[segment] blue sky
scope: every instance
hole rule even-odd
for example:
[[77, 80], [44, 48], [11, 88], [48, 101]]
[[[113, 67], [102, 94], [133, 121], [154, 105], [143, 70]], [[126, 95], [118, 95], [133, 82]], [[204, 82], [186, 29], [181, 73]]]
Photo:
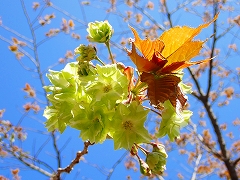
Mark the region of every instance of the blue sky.
[[[25, 97], [26, 93], [22, 90], [27, 82], [36, 90], [39, 101], [45, 101], [40, 82], [36, 73], [27, 71], [22, 66], [8, 48], [9, 44], [0, 38], [0, 81], [2, 85], [0, 96], [0, 109], [7, 109], [2, 119], [9, 120], [16, 125], [21, 119], [21, 125], [27, 129], [28, 139], [20, 145], [27, 151], [35, 152], [49, 139], [49, 135], [36, 132], [36, 128], [40, 131], [46, 132], [44, 125], [43, 109], [36, 115], [31, 112], [25, 115], [22, 105], [33, 100]], [[57, 62], [59, 58], [64, 56], [67, 50], [73, 51], [79, 44], [89, 44], [86, 40], [86, 23], [97, 20], [99, 21], [107, 19], [115, 30], [112, 40], [118, 42], [122, 37], [126, 38], [133, 37], [128, 27], [128, 24], [132, 25], [134, 21], [126, 23], [116, 14], [108, 14], [101, 8], [104, 6], [97, 1], [92, 1], [91, 6], [87, 7], [82, 7], [78, 4], [82, 1], [73, 0], [72, 2], [62, 0], [58, 1], [54, 0], [53, 4], [70, 13], [79, 20], [83, 20], [84, 24], [74, 21], [76, 25], [75, 32], [81, 35], [81, 39], [78, 41], [73, 39], [68, 35], [62, 33], [57, 37], [47, 41], [38, 48], [39, 57], [42, 70], [46, 70], [51, 65]], [[81, 163], [76, 166], [70, 175], [66, 174], [64, 179], [74, 179], [78, 171], [80, 172], [78, 179], [106, 179], [106, 176], [101, 173], [97, 168], [101, 168], [110, 170], [113, 165], [125, 152], [125, 150], [113, 151], [113, 141], [107, 140], [104, 144], [91, 146], [89, 149], [89, 154], [84, 157], [88, 163]], [[2, 1], [0, 4], [0, 16], [4, 26], [6, 26], [31, 39], [31, 34], [21, 7], [20, 1]], [[67, 165], [73, 158], [77, 152], [83, 148], [83, 143], [79, 137], [79, 131], [68, 128], [62, 135], [58, 134], [58, 145], [61, 149], [67, 142], [67, 147], [62, 151], [63, 161], [63, 166]], [[25, 167], [20, 163], [12, 158], [0, 158], [0, 175], [11, 177], [9, 169], [22, 166], [20, 176], [24, 179], [31, 177], [38, 179], [47, 179], [46, 177], [30, 169]], [[56, 28], [61, 26], [61, 16], [68, 20], [71, 18], [53, 8], [44, 10], [43, 15], [54, 12], [57, 18], [52, 20], [51, 24], [45, 26], [36, 30], [37, 38], [38, 43], [45, 38], [44, 35], [50, 28]], [[187, 25], [195, 27], [202, 23], [201, 18], [197, 17], [183, 11], [178, 11], [173, 16], [174, 25]], [[239, 99], [230, 101], [231, 105], [216, 111], [221, 123], [234, 120], [240, 114], [232, 107], [239, 107]], [[182, 162], [183, 158], [178, 155], [178, 152], [169, 152], [168, 170], [167, 172], [169, 176], [165, 179], [174, 179], [172, 174], [176, 175], [179, 169], [185, 169], [181, 166], [187, 166], [187, 164]], [[38, 158], [48, 162], [56, 169], [56, 162], [53, 156], [53, 148], [50, 139], [50, 143], [44, 147]], [[111, 179], [126, 179], [127, 174], [131, 174], [133, 179], [138, 179], [140, 173], [133, 173], [133, 171], [126, 171], [123, 162], [117, 167]], [[234, 39], [239, 29], [233, 29], [232, 34], [221, 40], [218, 46], [223, 52], [227, 51], [229, 42], [236, 43], [239, 47], [239, 37]], [[240, 65], [239, 58], [239, 54], [232, 54], [228, 59], [225, 66], [234, 69]], [[194, 99], [190, 96], [190, 101], [191, 109], [194, 113], [193, 119], [198, 119], [198, 110], [201, 105]], [[128, 65], [131, 64], [129, 59], [124, 52], [113, 49], [118, 61], [122, 61]], [[21, 39], [17, 35], [8, 31], [0, 26], [0, 36], [11, 41], [12, 36]], [[25, 3], [31, 20], [35, 18], [39, 11], [31, 10], [32, 0]], [[161, 16], [157, 10], [148, 12], [160, 23], [167, 18]], [[105, 46], [97, 45], [99, 56], [103, 59], [107, 59]], [[211, 26], [205, 30], [197, 38], [204, 39], [212, 35]], [[219, 24], [227, 22], [228, 13], [222, 12], [219, 18]], [[34, 64], [25, 57], [20, 62], [29, 67], [34, 68]], [[121, 2], [118, 2], [118, 9], [123, 13], [128, 10]], [[235, 82], [225, 82], [236, 88], [239, 94], [239, 85]], [[174, 2], [169, 4], [169, 10], [173, 9], [177, 6]], [[206, 79], [204, 75], [200, 80], [205, 88]], [[65, 65], [60, 65], [53, 68], [55, 70], [61, 70]], [[30, 49], [26, 48], [30, 55], [34, 55]], [[240, 135], [236, 134], [235, 139], [239, 139]], [[215, 179], [215, 176], [211, 176], [207, 179]], [[106, 2], [104, 7], [110, 7]], [[206, 44], [211, 44], [211, 38]], [[203, 9], [199, 7], [198, 11], [201, 12]], [[46, 84], [50, 83], [45, 77]], [[222, 59], [223, 55], [216, 58]], [[44, 108], [44, 103], [40, 106]], [[213, 108], [218, 108], [215, 104]], [[189, 175], [187, 171], [185, 175]], [[221, 31], [225, 30], [220, 28]], [[231, 142], [231, 140], [226, 141]]]

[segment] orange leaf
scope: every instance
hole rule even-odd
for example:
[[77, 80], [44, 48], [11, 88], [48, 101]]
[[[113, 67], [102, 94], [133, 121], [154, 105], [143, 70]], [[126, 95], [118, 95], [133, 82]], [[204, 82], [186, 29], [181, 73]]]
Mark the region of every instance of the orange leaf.
[[[202, 29], [207, 27], [213, 22], [217, 19], [218, 15], [219, 14], [217, 14], [212, 21], [209, 22], [201, 25], [196, 28], [192, 28], [187, 26], [179, 27], [174, 27], [163, 33], [159, 38], [160, 40], [164, 42], [165, 46], [166, 46], [162, 52], [162, 55], [167, 58], [173, 54], [179, 48], [187, 42], [191, 41], [194, 37], [200, 33]], [[173, 62], [169, 62], [169, 64], [171, 63]], [[194, 48], [193, 46], [192, 48]]]
[[[211, 22], [203, 24], [196, 28], [192, 28], [187, 26], [180, 27], [176, 27], [172, 28], [165, 32], [157, 39], [153, 41], [148, 39], [142, 40], [139, 36], [137, 32], [134, 28], [130, 26], [131, 29], [134, 35], [135, 39], [132, 43], [132, 52], [128, 50], [128, 54], [137, 67], [140, 72], [152, 72], [157, 71], [161, 74], [167, 73], [169, 74], [175, 71], [188, 67], [192, 65], [199, 64], [210, 60], [212, 59], [208, 59], [196, 62], [188, 62], [193, 58], [198, 55], [203, 45], [204, 41], [192, 41], [193, 38], [200, 33], [202, 29], [207, 27], [218, 18], [218, 13]], [[143, 57], [139, 56], [136, 52], [135, 47], [142, 53]], [[156, 65], [159, 65], [157, 69]]]
[[135, 45], [143, 55], [144, 57], [150, 61], [151, 61], [152, 58], [155, 52], [159, 52], [161, 53], [164, 48], [165, 45], [164, 44], [161, 40], [157, 39], [153, 41], [149, 40], [148, 38], [144, 40], [142, 40], [139, 36], [137, 32], [133, 27], [129, 26], [132, 31], [134, 35], [135, 39], [134, 43]]
[[132, 51], [127, 50], [128, 55], [136, 66], [137, 66], [137, 69], [141, 72], [150, 72], [157, 71], [159, 68], [164, 66], [167, 62], [166, 60], [163, 60], [159, 58], [155, 55], [153, 55], [152, 60], [153, 61], [150, 61], [147, 59], [137, 54], [135, 46], [135, 43], [132, 43]]
[[169, 65], [165, 66], [161, 69], [156, 72], [156, 74], [161, 75], [167, 74], [171, 74], [171, 73], [175, 72], [184, 68], [190, 67], [190, 66], [202, 63], [208, 62], [208, 61], [212, 59], [210, 58], [207, 59], [194, 62], [186, 62], [182, 61], [180, 62], [175, 62]]

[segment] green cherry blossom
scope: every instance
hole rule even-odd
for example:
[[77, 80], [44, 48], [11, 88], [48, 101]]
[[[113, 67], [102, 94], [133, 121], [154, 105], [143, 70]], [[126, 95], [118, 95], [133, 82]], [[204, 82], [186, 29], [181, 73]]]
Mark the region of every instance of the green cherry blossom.
[[186, 126], [187, 126], [191, 116], [192, 116], [192, 112], [189, 110], [184, 110], [180, 112], [182, 114], [177, 114], [175, 109], [172, 105], [170, 101], [168, 100], [169, 101], [165, 101], [163, 105], [164, 105], [164, 109], [162, 113], [162, 122], [161, 120], [159, 131], [157, 135], [158, 137], [162, 137], [166, 135], [168, 135], [171, 141], [174, 141], [176, 137], [177, 138], [178, 138], [180, 134], [180, 129]]
[[120, 103], [117, 107], [117, 109], [114, 116], [111, 124], [113, 132], [114, 148], [117, 149], [124, 148], [130, 150], [134, 143], [144, 143], [152, 141], [148, 132], [144, 127], [144, 123], [147, 117], [147, 115], [149, 111], [144, 109], [143, 106], [134, 101], [130, 105], [126, 106], [126, 105]]
[[107, 22], [109, 21], [96, 21], [88, 24], [87, 32], [89, 33], [88, 36], [90, 41], [93, 42], [101, 43], [105, 43], [109, 41], [113, 33], [113, 29], [111, 25]]
[[84, 141], [88, 140], [92, 143], [102, 143], [106, 138], [110, 130], [110, 124], [114, 111], [109, 111], [104, 104], [103, 104], [99, 102], [95, 104], [85, 104], [85, 106], [82, 106], [75, 110], [73, 113], [74, 118], [71, 119], [70, 126], [77, 129], [81, 131], [80, 136]]
[[93, 97], [96, 101], [100, 101], [108, 107], [108, 109], [111, 109], [115, 107], [117, 102], [118, 103], [122, 101], [127, 98], [128, 92], [128, 81], [126, 76], [118, 69], [116, 64], [111, 64], [113, 65], [107, 65], [103, 66], [97, 65], [96, 68], [96, 73], [97, 73], [95, 81], [92, 81], [90, 85], [86, 88], [86, 92]]

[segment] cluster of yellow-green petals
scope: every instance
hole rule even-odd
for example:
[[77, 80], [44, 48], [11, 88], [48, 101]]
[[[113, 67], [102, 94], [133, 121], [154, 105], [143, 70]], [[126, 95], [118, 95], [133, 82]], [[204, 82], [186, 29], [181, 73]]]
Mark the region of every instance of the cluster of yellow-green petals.
[[78, 99], [76, 95], [78, 91], [78, 86], [79, 80], [78, 82], [77, 67], [77, 63], [70, 63], [66, 65], [66, 66], [63, 70], [59, 71], [52, 71], [51, 69], [47, 75], [48, 78], [52, 84], [44, 87], [48, 93], [47, 97], [51, 103], [51, 106], [46, 107], [45, 112], [44, 110], [44, 115], [47, 119], [46, 123], [45, 124], [48, 131], [52, 131], [56, 129], [57, 129], [62, 133], [65, 129], [69, 122], [69, 121], [72, 117], [71, 111], [75, 103], [80, 99], [81, 95], [80, 95]]
[[88, 37], [91, 42], [104, 43], [109, 42], [110, 39], [113, 33], [113, 29], [111, 25], [110, 25], [108, 21], [96, 21], [88, 24], [87, 32], [89, 33], [88, 36]]
[[189, 120], [190, 122], [190, 118], [192, 115], [192, 111], [188, 110], [184, 110], [180, 112], [180, 114], [176, 112], [175, 108], [174, 108], [169, 100], [168, 100], [164, 102], [164, 109], [162, 113], [162, 120], [160, 124], [159, 132], [157, 134], [158, 137], [162, 137], [166, 135], [168, 135], [169, 139], [172, 141], [173, 141], [180, 136], [180, 129], [188, 125]]
[[97, 102], [93, 104], [88, 104], [84, 106], [80, 106], [79, 108], [74, 110], [73, 114], [74, 118], [72, 118], [70, 122], [70, 126], [76, 129], [80, 130], [80, 137], [81, 137], [83, 141], [89, 140], [92, 143], [102, 143], [106, 138], [110, 130], [111, 122], [114, 112], [113, 110], [108, 110], [106, 106], [100, 102]]
[[135, 101], [134, 101], [129, 104], [130, 105], [119, 104], [116, 111], [112, 121], [112, 128], [113, 134], [112, 134], [114, 142], [114, 148], [117, 149], [124, 148], [130, 150], [134, 143], [138, 144], [139, 143], [147, 143], [151, 141], [150, 135], [149, 134], [147, 130], [145, 129], [144, 124], [147, 118], [147, 115], [149, 111], [144, 109], [142, 105]]
[[115, 107], [117, 103], [119, 103], [127, 98], [128, 92], [128, 81], [126, 76], [118, 69], [116, 64], [111, 64], [113, 65], [107, 65], [103, 66], [97, 65], [96, 68], [97, 75], [94, 82], [93, 80], [86, 88], [86, 92], [93, 97], [96, 101], [100, 101], [108, 107], [108, 109], [111, 109]]
[[48, 98], [52, 105], [45, 108], [44, 115], [47, 119], [45, 124], [49, 131], [57, 129], [62, 133], [68, 125], [81, 131], [80, 135], [83, 140], [89, 140], [96, 143], [101, 143], [105, 140], [106, 136], [112, 134], [112, 130], [109, 125], [119, 103], [127, 99], [128, 93], [128, 85], [129, 83], [127, 77], [118, 69], [116, 64], [103, 66], [97, 65], [96, 67], [92, 66], [91, 62], [82, 62], [89, 64], [89, 72], [82, 76], [79, 75], [79, 63], [75, 62], [76, 63], [68, 63], [64, 69], [60, 71], [49, 71], [48, 77], [51, 83], [50, 85], [45, 87], [48, 93]]

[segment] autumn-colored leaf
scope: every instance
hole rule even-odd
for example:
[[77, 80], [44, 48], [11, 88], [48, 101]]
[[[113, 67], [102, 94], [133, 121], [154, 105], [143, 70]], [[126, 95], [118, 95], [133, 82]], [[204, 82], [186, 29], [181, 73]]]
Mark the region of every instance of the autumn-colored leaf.
[[157, 39], [153, 41], [152, 41], [147, 38], [144, 40], [143, 40], [139, 37], [137, 32], [133, 27], [129, 26], [133, 33], [135, 37], [134, 44], [136, 46], [146, 59], [151, 60], [155, 52], [162, 52], [162, 49], [163, 51], [165, 45], [164, 44], [162, 40]]
[[[211, 60], [211, 58], [195, 62], [190, 62], [191, 59], [198, 55], [203, 45], [204, 41], [193, 41], [192, 39], [201, 32], [202, 29], [207, 27], [218, 18], [218, 13], [211, 22], [203, 24], [196, 28], [192, 28], [187, 26], [179, 27], [174, 27], [165, 32], [157, 39], [152, 41], [147, 38], [144, 41], [140, 38], [136, 30], [132, 27], [130, 27], [133, 33], [135, 38], [132, 43], [132, 51], [127, 51], [129, 56], [134, 63], [137, 67], [138, 71], [142, 73], [140, 78], [142, 82], [148, 83], [148, 96], [152, 105], [158, 106], [159, 103], [163, 103], [168, 99], [177, 110], [181, 109], [185, 104], [187, 100], [178, 84], [181, 81], [180, 78], [175, 75], [178, 71], [184, 68], [197, 64], [203, 63]], [[142, 56], [138, 55], [136, 48], [141, 52]]]
[[178, 84], [181, 80], [180, 78], [174, 75], [169, 75], [159, 76], [149, 73], [143, 72], [141, 75], [141, 80], [142, 82], [146, 82], [148, 85], [148, 96], [152, 105], [158, 106], [159, 103], [163, 103], [167, 100], [171, 100], [170, 101], [174, 107], [176, 107], [179, 102], [181, 107], [184, 106], [187, 100], [183, 93], [178, 85]]
[[[207, 27], [218, 18], [218, 13], [211, 22], [203, 24], [196, 28], [192, 28], [187, 26], [179, 27], [174, 27], [165, 32], [157, 39], [153, 41], [148, 39], [142, 40], [139, 36], [136, 30], [132, 27], [130, 27], [134, 35], [135, 39], [132, 44], [132, 51], [128, 51], [128, 54], [137, 67], [140, 72], [151, 72], [149, 71], [155, 72], [157, 68], [156, 66], [159, 62], [161, 66], [158, 66], [158, 71], [163, 73], [164, 72], [168, 72], [166, 73], [172, 72], [188, 67], [192, 65], [199, 64], [210, 60], [211, 59], [201, 60], [203, 61], [193, 62], [189, 63], [190, 60], [199, 54], [200, 51], [204, 42], [205, 41], [192, 41], [193, 38], [200, 33], [202, 29]], [[143, 56], [139, 56], [136, 51], [135, 47], [141, 52]], [[164, 70], [165, 67], [168, 70]]]
[[128, 88], [129, 92], [132, 88], [133, 86], [134, 88], [134, 68], [130, 67], [126, 67], [125, 69], [124, 67], [123, 74], [125, 74], [129, 82]]
[[[160, 59], [155, 55], [153, 53], [152, 60], [153, 61], [150, 61], [143, 56], [138, 55], [137, 51], [136, 53], [135, 43], [132, 43], [132, 51], [127, 51], [129, 56], [134, 63], [137, 67], [140, 72], [153, 72], [158, 70], [159, 68], [164, 66], [167, 62], [168, 61]], [[144, 53], [147, 54], [148, 56], [148, 53]]]

